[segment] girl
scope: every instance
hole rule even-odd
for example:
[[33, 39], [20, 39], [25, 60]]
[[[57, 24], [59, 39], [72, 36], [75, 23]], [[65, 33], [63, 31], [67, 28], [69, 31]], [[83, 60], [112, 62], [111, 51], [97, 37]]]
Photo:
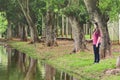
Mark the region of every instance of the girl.
[[93, 43], [94, 57], [94, 63], [99, 63], [100, 60], [99, 51], [100, 46], [101, 34], [99, 27], [97, 23], [94, 23], [94, 28], [95, 26], [92, 36]]

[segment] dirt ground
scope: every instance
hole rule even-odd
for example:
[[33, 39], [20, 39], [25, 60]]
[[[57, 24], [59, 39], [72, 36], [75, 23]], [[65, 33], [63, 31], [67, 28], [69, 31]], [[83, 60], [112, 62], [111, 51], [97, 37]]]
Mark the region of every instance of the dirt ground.
[[[65, 46], [63, 47], [67, 46], [65, 47], [70, 46], [74, 48], [74, 42], [73, 41], [65, 40], [58, 40], [58, 45]], [[112, 44], [111, 51], [113, 52], [120, 53], [120, 44]], [[93, 48], [92, 43], [86, 43], [87, 50], [84, 51], [93, 52]]]
[[[58, 45], [62, 51], [62, 49], [65, 50], [63, 49], [68, 49], [70, 53], [74, 48], [74, 44], [73, 40], [69, 39], [68, 40], [66, 39], [60, 39], [58, 40], [57, 41]], [[112, 44], [112, 45], [111, 49], [112, 53], [120, 53], [120, 44]], [[93, 53], [93, 47], [91, 42], [86, 42], [86, 47], [88, 48], [84, 51], [91, 53]], [[41, 43], [37, 43], [39, 49], [42, 48], [43, 50], [43, 46], [40, 46]], [[8, 40], [2, 39], [0, 39], [1, 44], [2, 42], [6, 42]], [[14, 38], [14, 39], [11, 40], [13, 41], [20, 41], [20, 39], [18, 39]], [[49, 47], [51, 48], [47, 48], [47, 50], [52, 49], [56, 48], [55, 49], [57, 48], [54, 47]], [[30, 42], [30, 41], [31, 40], [27, 41]], [[43, 43], [42, 43], [43, 45], [45, 44]], [[45, 47], [45, 46], [44, 45], [44, 47]]]

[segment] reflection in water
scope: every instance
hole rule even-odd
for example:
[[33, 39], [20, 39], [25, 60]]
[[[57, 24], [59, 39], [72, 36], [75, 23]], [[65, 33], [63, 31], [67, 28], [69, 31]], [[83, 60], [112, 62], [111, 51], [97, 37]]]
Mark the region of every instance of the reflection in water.
[[55, 80], [55, 69], [49, 65], [45, 64], [45, 80]]
[[[74, 78], [63, 72], [58, 71], [54, 68], [47, 64], [45, 64], [41, 61], [36, 59], [30, 58], [32, 57], [27, 56], [24, 54], [14, 49], [8, 48], [6, 48], [0, 47], [0, 61], [1, 59], [0, 66], [0, 80], [78, 80]], [[1, 73], [2, 71], [2, 75]], [[3, 76], [4, 74], [4, 78]]]

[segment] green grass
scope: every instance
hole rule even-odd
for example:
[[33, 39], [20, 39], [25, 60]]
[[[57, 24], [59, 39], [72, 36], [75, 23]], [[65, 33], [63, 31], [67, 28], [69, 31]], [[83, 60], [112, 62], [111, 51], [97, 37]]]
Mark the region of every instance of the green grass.
[[14, 48], [20, 51], [21, 52], [26, 54], [34, 58], [38, 58], [40, 57], [36, 56], [37, 51], [35, 49], [35, 45], [29, 44], [31, 45], [26, 45], [29, 43], [23, 42], [12, 42], [12, 41], [8, 43]]
[[[104, 72], [106, 70], [115, 68], [116, 59], [117, 57], [120, 53], [113, 53], [114, 57], [102, 60], [101, 60], [99, 64], [93, 64], [93, 54], [87, 52], [83, 52], [75, 54], [71, 54], [71, 55], [69, 54], [60, 55], [60, 53], [59, 53], [53, 50], [56, 50], [61, 47], [59, 45], [58, 48], [50, 49], [50, 50], [43, 53], [41, 54], [44, 54], [44, 59], [45, 58], [46, 58], [45, 62], [51, 65], [59, 70], [61, 70], [70, 74], [71, 75], [73, 75], [81, 80], [119, 80], [120, 77], [117, 75], [105, 75]], [[22, 52], [26, 53], [26, 54], [35, 58], [39, 58], [39, 60], [42, 56], [43, 58], [43, 55], [39, 55], [38, 56], [39, 52], [37, 52], [35, 46], [31, 44], [27, 45], [29, 44], [25, 42], [9, 42], [9, 44], [13, 46], [15, 48]], [[69, 50], [65, 50], [67, 51], [61, 51], [61, 54], [63, 53], [64, 52], [68, 53]], [[55, 55], [57, 56], [52, 56]]]
[[[74, 72], [76, 74], [80, 74], [75, 77], [77, 77], [84, 80], [87, 78], [84, 77], [83, 79], [83, 76], [87, 76], [88, 78], [88, 79], [92, 80], [92, 79], [96, 80], [100, 80], [100, 76], [99, 78], [100, 74], [102, 77], [103, 72], [107, 69], [115, 68], [115, 64], [116, 60], [114, 59], [110, 59], [100, 60], [102, 61], [98, 64], [93, 64], [93, 56], [92, 54], [82, 53], [80, 54], [66, 55], [66, 56], [55, 59], [57, 60], [52, 60], [48, 61], [48, 63], [53, 65], [59, 69], [61, 69], [69, 73], [73, 72], [71, 73], [73, 73], [72, 75], [74, 75]], [[81, 78], [80, 76], [81, 74]]]

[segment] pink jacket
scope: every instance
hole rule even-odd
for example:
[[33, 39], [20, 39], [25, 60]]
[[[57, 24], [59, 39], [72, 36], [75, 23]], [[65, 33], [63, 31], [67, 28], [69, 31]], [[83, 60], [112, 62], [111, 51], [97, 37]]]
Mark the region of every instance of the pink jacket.
[[[101, 37], [101, 35], [100, 31], [95, 31], [92, 36], [93, 44], [96, 45], [97, 43], [98, 39], [98, 37]], [[101, 41], [98, 42], [99, 44]]]

